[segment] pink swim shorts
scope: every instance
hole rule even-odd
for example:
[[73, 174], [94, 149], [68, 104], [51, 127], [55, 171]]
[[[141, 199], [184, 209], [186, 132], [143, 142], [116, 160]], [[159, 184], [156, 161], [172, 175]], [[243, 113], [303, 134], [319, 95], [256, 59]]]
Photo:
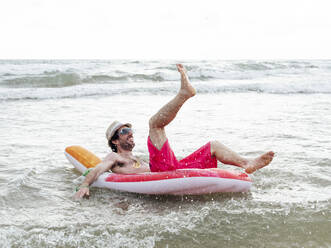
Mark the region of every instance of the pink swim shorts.
[[197, 169], [216, 168], [217, 166], [217, 162], [216, 157], [211, 155], [210, 142], [200, 148], [188, 156], [179, 161], [177, 159], [169, 144], [168, 139], [162, 146], [161, 150], [158, 150], [153, 144], [149, 136], [147, 143], [149, 152], [150, 162], [150, 170], [153, 172], [169, 171], [178, 169], [199, 168]]

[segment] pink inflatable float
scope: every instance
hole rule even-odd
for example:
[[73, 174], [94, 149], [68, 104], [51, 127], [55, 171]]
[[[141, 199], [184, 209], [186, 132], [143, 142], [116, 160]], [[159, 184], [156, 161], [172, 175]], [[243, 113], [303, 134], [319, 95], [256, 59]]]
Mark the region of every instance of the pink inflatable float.
[[[118, 174], [110, 172], [107, 172], [101, 175], [91, 186], [136, 193], [147, 194], [191, 195], [206, 194], [221, 192], [246, 192], [251, 188], [252, 181], [246, 174], [242, 173], [232, 172], [216, 168], [214, 169], [182, 169], [173, 171], [161, 172], [153, 172], [134, 174]], [[65, 149], [65, 154], [68, 159], [74, 166], [77, 170], [84, 174], [87, 170], [92, 169], [101, 161], [96, 155], [79, 146], [72, 146]]]

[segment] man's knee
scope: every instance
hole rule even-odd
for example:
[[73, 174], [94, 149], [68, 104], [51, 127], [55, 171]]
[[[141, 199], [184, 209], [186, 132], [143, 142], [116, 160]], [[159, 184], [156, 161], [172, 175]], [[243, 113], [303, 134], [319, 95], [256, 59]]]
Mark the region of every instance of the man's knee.
[[149, 119], [149, 136], [150, 136], [152, 140], [160, 140], [160, 136], [162, 141], [164, 136], [165, 136], [165, 132], [164, 127], [159, 127], [156, 122], [155, 119], [155, 117], [154, 116]]
[[165, 127], [165, 123], [160, 118], [158, 115], [156, 115], [152, 116], [149, 120], [149, 128], [152, 129], [154, 128], [159, 129], [163, 129]]
[[150, 129], [157, 128], [154, 118], [155, 117], [151, 117], [149, 120], [149, 127]]
[[220, 142], [216, 140], [212, 140], [211, 142], [210, 140], [211, 154], [213, 155], [215, 154], [217, 147], [222, 146], [222, 144]]
[[211, 148], [212, 147], [213, 147], [217, 145], [218, 144], [220, 143], [216, 140], [214, 140], [210, 141]]

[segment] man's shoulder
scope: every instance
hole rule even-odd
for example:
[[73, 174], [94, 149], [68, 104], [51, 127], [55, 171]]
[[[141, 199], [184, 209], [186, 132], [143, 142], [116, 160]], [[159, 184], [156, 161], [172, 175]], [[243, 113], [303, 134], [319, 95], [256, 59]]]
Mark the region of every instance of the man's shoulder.
[[110, 152], [105, 158], [104, 160], [115, 160], [122, 157], [121, 156], [121, 155], [115, 152]]
[[110, 152], [112, 153], [108, 153], [104, 160], [112, 160], [118, 158], [119, 155], [115, 152]]

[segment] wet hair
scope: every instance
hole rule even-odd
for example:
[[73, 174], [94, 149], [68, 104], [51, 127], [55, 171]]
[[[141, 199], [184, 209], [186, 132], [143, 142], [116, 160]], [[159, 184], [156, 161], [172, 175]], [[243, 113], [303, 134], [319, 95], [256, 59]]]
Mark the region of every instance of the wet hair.
[[117, 140], [119, 138], [118, 129], [109, 141], [108, 139], [108, 144], [112, 151], [117, 153], [118, 149], [117, 151], [117, 146], [111, 141]]

